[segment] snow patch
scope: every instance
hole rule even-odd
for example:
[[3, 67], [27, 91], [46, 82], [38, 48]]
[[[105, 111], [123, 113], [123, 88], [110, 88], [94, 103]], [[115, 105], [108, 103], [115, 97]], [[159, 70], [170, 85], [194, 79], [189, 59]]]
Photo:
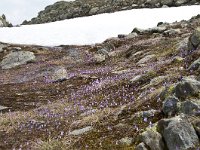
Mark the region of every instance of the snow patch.
[[184, 19], [187, 20], [196, 15], [200, 14], [200, 6], [196, 5], [197, 6], [188, 6], [169, 8], [142, 9], [137, 9], [125, 11], [118, 12], [109, 14], [102, 14], [94, 16], [77, 18], [61, 21], [50, 23], [35, 25], [25, 25], [20, 27], [6, 28], [0, 28], [0, 41], [2, 42], [20, 44], [31, 44], [47, 46], [70, 45], [78, 44], [77, 45], [93, 44], [102, 42], [108, 38], [115, 37], [119, 34], [127, 34], [131, 32], [134, 27], [145, 29], [150, 28], [156, 26], [158, 22], [170, 22], [180, 21]]

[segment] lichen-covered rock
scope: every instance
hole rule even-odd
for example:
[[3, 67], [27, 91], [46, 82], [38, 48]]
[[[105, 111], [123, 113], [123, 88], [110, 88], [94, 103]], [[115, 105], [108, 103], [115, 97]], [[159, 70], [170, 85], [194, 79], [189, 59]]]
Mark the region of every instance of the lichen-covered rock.
[[179, 29], [171, 29], [164, 31], [163, 35], [164, 34], [166, 36], [173, 36], [177, 35], [181, 33], [181, 30]]
[[195, 130], [196, 130], [197, 134], [200, 140], [200, 118], [198, 118], [196, 119], [192, 122]]
[[163, 103], [162, 110], [163, 111], [165, 115], [170, 116], [176, 114], [178, 111], [178, 105], [177, 104], [179, 100], [177, 100], [179, 99], [173, 96], [168, 97]]
[[170, 96], [172, 96], [174, 93], [175, 85], [172, 85], [165, 87], [161, 93], [160, 92], [159, 98], [163, 101]]
[[196, 60], [189, 66], [188, 70], [198, 70], [200, 65], [200, 58]]
[[150, 79], [154, 78], [156, 76], [156, 72], [155, 72], [152, 70], [150, 71], [145, 74], [137, 75], [135, 76], [130, 80], [131, 84], [146, 83], [144, 82], [150, 81]]
[[36, 57], [35, 56], [33, 52], [25, 51], [15, 51], [17, 52], [12, 52], [5, 56], [1, 62], [0, 65], [2, 69], [8, 69], [24, 64], [28, 63], [26, 62], [34, 61]]
[[154, 86], [159, 84], [168, 79], [170, 77], [168, 76], [159, 76], [154, 78], [150, 81], [150, 85], [154, 85]]
[[68, 78], [68, 74], [65, 68], [61, 66], [57, 66], [57, 67], [46, 68], [48, 69], [43, 73], [45, 77], [47, 82], [56, 82], [66, 80]]
[[158, 129], [159, 131], [162, 135], [166, 143], [168, 149], [171, 150], [179, 149], [182, 150], [186, 150], [194, 148], [199, 144], [199, 140], [194, 128], [193, 128], [192, 124], [188, 122], [185, 118], [185, 116], [178, 116], [173, 118], [167, 119], [163, 119], [158, 122]]
[[189, 100], [191, 101], [188, 100], [186, 101], [181, 103], [180, 110], [180, 112], [188, 115], [193, 115], [198, 113], [199, 111], [200, 113], [200, 100]]
[[183, 78], [183, 80], [176, 85], [175, 89], [175, 93], [176, 97], [181, 98], [186, 98], [188, 96], [193, 96], [197, 95], [200, 91], [200, 82], [194, 79], [190, 78]]
[[200, 30], [198, 27], [198, 30], [197, 28], [189, 38], [188, 45], [188, 50], [191, 51], [197, 49], [198, 45], [199, 47], [200, 41]]
[[95, 54], [94, 57], [94, 62], [99, 63], [101, 63], [105, 61], [106, 60], [106, 56], [101, 54]]
[[177, 56], [173, 58], [173, 62], [175, 63], [179, 63], [183, 62], [184, 58], [180, 57], [181, 56]]
[[140, 135], [140, 141], [144, 143], [149, 147], [150, 147], [151, 150], [163, 150], [164, 148], [164, 143], [163, 143], [161, 134], [155, 131], [149, 130], [148, 130], [144, 132]]

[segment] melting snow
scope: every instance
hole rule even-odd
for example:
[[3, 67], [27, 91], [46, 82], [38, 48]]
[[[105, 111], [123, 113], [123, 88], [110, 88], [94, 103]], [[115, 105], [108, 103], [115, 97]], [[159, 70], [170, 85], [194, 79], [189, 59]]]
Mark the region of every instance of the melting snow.
[[200, 13], [200, 6], [182, 6], [184, 7], [168, 8], [144, 9], [138, 9], [118, 12], [110, 14], [103, 14], [94, 16], [78, 18], [50, 23], [43, 24], [37, 25], [27, 25], [19, 27], [7, 28], [0, 28], [0, 41], [8, 43], [25, 44], [33, 44], [47, 46], [67, 45], [74, 44], [78, 44], [82, 45], [87, 44], [93, 44], [102, 42], [106, 39], [111, 37], [115, 37], [119, 34], [127, 34], [131, 32], [134, 27], [144, 28], [142, 29], [148, 28], [155, 27], [158, 22], [170, 22], [179, 21], [184, 19], [187, 20], [196, 15]]

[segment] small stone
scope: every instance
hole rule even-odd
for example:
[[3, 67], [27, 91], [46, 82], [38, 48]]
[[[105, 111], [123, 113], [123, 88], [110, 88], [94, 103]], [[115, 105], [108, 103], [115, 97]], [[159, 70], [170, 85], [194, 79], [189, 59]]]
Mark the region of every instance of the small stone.
[[138, 34], [134, 32], [135, 33], [131, 33], [126, 36], [125, 39], [130, 39], [134, 38], [138, 36]]
[[89, 15], [93, 15], [97, 13], [99, 10], [99, 8], [97, 7], [92, 8], [89, 12]]
[[164, 34], [166, 36], [172, 36], [177, 35], [181, 33], [181, 30], [179, 29], [171, 29], [164, 31], [163, 35]]
[[135, 33], [140, 34], [144, 33], [145, 30], [137, 28], [134, 28], [131, 33]]
[[116, 70], [112, 71], [112, 73], [117, 74], [123, 74], [131, 71], [129, 70], [131, 69], [125, 69], [123, 70]]
[[154, 85], [154, 86], [159, 84], [166, 80], [168, 77], [169, 76], [159, 76], [154, 78], [150, 81], [150, 85]]
[[107, 49], [106, 48], [102, 48], [98, 50], [97, 53], [102, 55], [106, 55], [104, 56], [108, 57], [108, 53], [109, 53]]
[[133, 84], [134, 83], [138, 81], [142, 78], [142, 75], [138, 75], [136, 76], [130, 80]]
[[176, 0], [175, 3], [176, 6], [179, 6], [183, 4], [188, 2], [188, 0]]
[[20, 47], [12, 47], [10, 48], [7, 49], [13, 51], [11, 52], [21, 51], [23, 49]]
[[94, 128], [91, 126], [87, 126], [87, 127], [80, 129], [75, 130], [71, 132], [69, 132], [69, 136], [70, 135], [76, 136], [81, 135], [88, 132], [92, 130]]
[[124, 34], [120, 34], [119, 33], [118, 38], [122, 39], [120, 38], [125, 38], [127, 36]]
[[94, 57], [94, 61], [97, 63], [101, 63], [105, 61], [106, 60], [106, 56], [101, 54], [95, 54]]
[[142, 117], [145, 118], [149, 118], [154, 116], [156, 112], [157, 114], [158, 110], [150, 109], [152, 110], [144, 111], [143, 110]]
[[172, 62], [177, 63], [179, 63], [183, 62], [184, 58], [183, 58], [179, 56], [176, 56], [174, 57]]
[[165, 5], [163, 5], [162, 8], [169, 8], [169, 6]]
[[156, 55], [152, 54], [153, 55], [148, 55], [143, 58], [136, 63], [138, 64], [144, 64], [149, 62], [152, 61], [156, 60]]
[[108, 53], [108, 56], [111, 57], [116, 57], [121, 56], [123, 52], [120, 50], [114, 50], [116, 51], [112, 51]]
[[143, 142], [139, 144], [138, 144], [135, 149], [136, 150], [148, 150]]
[[120, 139], [119, 142], [120, 144], [129, 146], [133, 144], [133, 138], [127, 137]]
[[5, 107], [0, 105], [0, 111], [8, 109], [8, 107]]
[[8, 46], [5, 45], [0, 43], [0, 53], [3, 52], [3, 49]]

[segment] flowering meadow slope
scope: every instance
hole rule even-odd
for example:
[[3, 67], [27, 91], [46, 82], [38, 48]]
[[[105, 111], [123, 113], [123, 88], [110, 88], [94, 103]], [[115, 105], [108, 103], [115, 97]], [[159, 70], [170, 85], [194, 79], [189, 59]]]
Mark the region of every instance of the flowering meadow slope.
[[[54, 47], [49, 47], [0, 43], [0, 149], [6, 150], [15, 149], [57, 150], [88, 149], [86, 150], [101, 149], [120, 149], [127, 150], [131, 149], [136, 150], [142, 147], [152, 149], [166, 149], [173, 150], [178, 148], [186, 150], [191, 148], [195, 149], [199, 149], [200, 123], [200, 105], [199, 101], [200, 95], [199, 61], [200, 53], [200, 29], [195, 29], [200, 26], [200, 17], [198, 16], [190, 20], [172, 23], [172, 24], [162, 23], [156, 28], [145, 30], [134, 29], [132, 33], [127, 36], [121, 35], [117, 38], [108, 39], [102, 43], [93, 45], [65, 45]], [[12, 31], [29, 28], [29, 25], [21, 28], [2, 29], [1, 32], [7, 30]], [[31, 31], [28, 36], [35, 35]], [[52, 25], [51, 32], [55, 30]], [[99, 28], [98, 32], [100, 35], [101, 31]], [[30, 28], [37, 28], [37, 25]], [[52, 38], [48, 37], [51, 42]], [[53, 38], [57, 39], [57, 35]]]

